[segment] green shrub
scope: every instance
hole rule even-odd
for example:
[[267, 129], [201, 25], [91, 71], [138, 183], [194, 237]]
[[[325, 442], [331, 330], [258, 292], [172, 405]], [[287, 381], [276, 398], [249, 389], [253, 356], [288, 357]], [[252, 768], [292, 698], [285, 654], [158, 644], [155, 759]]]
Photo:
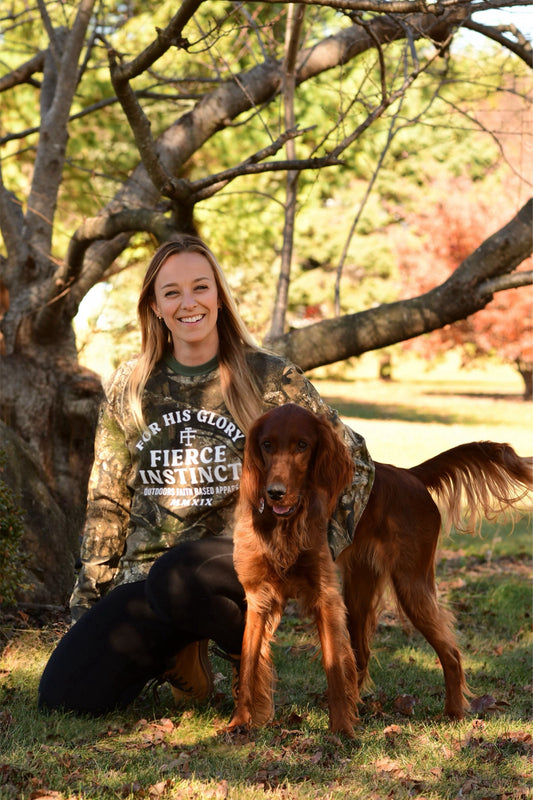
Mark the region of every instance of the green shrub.
[[17, 504], [13, 491], [2, 478], [3, 467], [6, 460], [6, 454], [0, 450], [0, 607], [12, 605], [16, 602], [15, 591], [20, 587], [23, 575], [23, 565], [24, 561], [21, 549], [21, 542], [24, 529], [23, 522], [23, 513]]

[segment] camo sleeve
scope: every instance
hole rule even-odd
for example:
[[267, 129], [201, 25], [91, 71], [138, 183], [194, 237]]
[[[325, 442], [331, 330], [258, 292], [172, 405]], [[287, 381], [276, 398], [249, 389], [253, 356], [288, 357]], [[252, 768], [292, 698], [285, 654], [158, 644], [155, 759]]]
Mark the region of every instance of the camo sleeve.
[[131, 459], [123, 426], [122, 399], [123, 375], [118, 374], [116, 380], [106, 390], [106, 396], [101, 406], [95, 439], [95, 456], [88, 488], [87, 513], [81, 548], [81, 565], [70, 601], [72, 620], [76, 620], [105, 593], [117, 571], [119, 562], [124, 550], [131, 503], [131, 495], [128, 485], [131, 468]]
[[265, 389], [264, 399], [267, 407], [293, 402], [327, 418], [349, 450], [355, 465], [352, 485], [339, 499], [336, 511], [329, 524], [328, 537], [331, 550], [335, 558], [352, 542], [357, 524], [367, 503], [373, 483], [375, 469], [363, 437], [341, 421], [337, 411], [324, 402], [316, 389], [299, 368], [291, 364], [286, 363], [281, 375], [271, 379]]

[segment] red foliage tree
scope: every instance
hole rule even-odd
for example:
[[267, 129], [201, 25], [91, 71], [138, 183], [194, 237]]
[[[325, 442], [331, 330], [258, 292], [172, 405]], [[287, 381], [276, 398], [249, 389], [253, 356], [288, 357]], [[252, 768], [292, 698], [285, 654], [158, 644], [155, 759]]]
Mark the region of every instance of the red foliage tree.
[[[416, 291], [421, 294], [442, 282], [485, 238], [488, 229], [496, 230], [514, 204], [506, 191], [500, 187], [493, 195], [490, 205], [473, 198], [476, 185], [458, 178], [440, 187], [441, 201], [436, 215], [433, 205], [432, 212], [413, 214], [407, 219], [408, 229], [395, 237], [395, 247], [399, 258], [400, 278], [400, 291], [407, 296]], [[524, 399], [533, 399], [533, 285], [498, 292], [486, 308], [466, 319], [405, 343], [401, 346], [429, 359], [450, 350], [460, 348], [464, 365], [483, 357], [495, 355], [518, 370], [524, 382]], [[521, 265], [520, 270], [532, 270], [533, 263], [531, 257]]]

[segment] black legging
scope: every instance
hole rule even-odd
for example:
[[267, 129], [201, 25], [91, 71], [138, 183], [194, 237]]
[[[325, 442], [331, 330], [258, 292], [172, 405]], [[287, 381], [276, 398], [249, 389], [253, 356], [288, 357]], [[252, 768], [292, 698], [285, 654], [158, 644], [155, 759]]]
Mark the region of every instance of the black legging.
[[245, 594], [233, 567], [233, 540], [223, 537], [215, 537], [185, 543], [170, 550], [154, 563], [147, 578], [145, 590], [148, 601], [158, 617], [175, 629], [193, 635], [195, 639], [212, 639], [225, 651], [232, 654], [240, 653], [245, 621]]
[[122, 585], [112, 590], [81, 617], [59, 642], [44, 670], [39, 687], [39, 707], [48, 709], [61, 708], [83, 713], [100, 714], [118, 707], [124, 707], [136, 697], [150, 679], [159, 679], [173, 664], [175, 655], [194, 640], [213, 639], [221, 649], [232, 654], [240, 653], [245, 619], [245, 597], [233, 566], [233, 547], [231, 539], [223, 537], [211, 537], [178, 545], [156, 561], [145, 581]]

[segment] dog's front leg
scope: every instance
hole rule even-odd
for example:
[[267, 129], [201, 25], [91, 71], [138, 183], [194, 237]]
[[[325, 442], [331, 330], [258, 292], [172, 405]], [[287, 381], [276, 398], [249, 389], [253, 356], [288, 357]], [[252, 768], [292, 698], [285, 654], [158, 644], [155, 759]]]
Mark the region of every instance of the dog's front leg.
[[263, 597], [260, 602], [251, 593], [247, 593], [247, 601], [248, 605], [241, 657], [238, 698], [236, 707], [226, 730], [230, 731], [240, 726], [262, 725], [272, 719], [274, 710], [273, 697], [273, 670], [270, 652], [270, 643], [281, 618], [282, 612], [282, 605], [272, 599], [267, 610], [264, 608], [265, 602]]
[[227, 730], [232, 730], [240, 726], [251, 727], [253, 715], [254, 677], [257, 671], [266, 625], [265, 615], [258, 612], [249, 606], [247, 610], [240, 665], [238, 700]]
[[321, 643], [324, 668], [327, 680], [330, 729], [334, 732], [339, 732], [353, 738], [354, 734], [353, 728], [357, 718], [358, 689], [356, 665], [345, 622], [346, 611], [339, 591], [330, 584], [321, 592], [315, 607], [315, 619]]

